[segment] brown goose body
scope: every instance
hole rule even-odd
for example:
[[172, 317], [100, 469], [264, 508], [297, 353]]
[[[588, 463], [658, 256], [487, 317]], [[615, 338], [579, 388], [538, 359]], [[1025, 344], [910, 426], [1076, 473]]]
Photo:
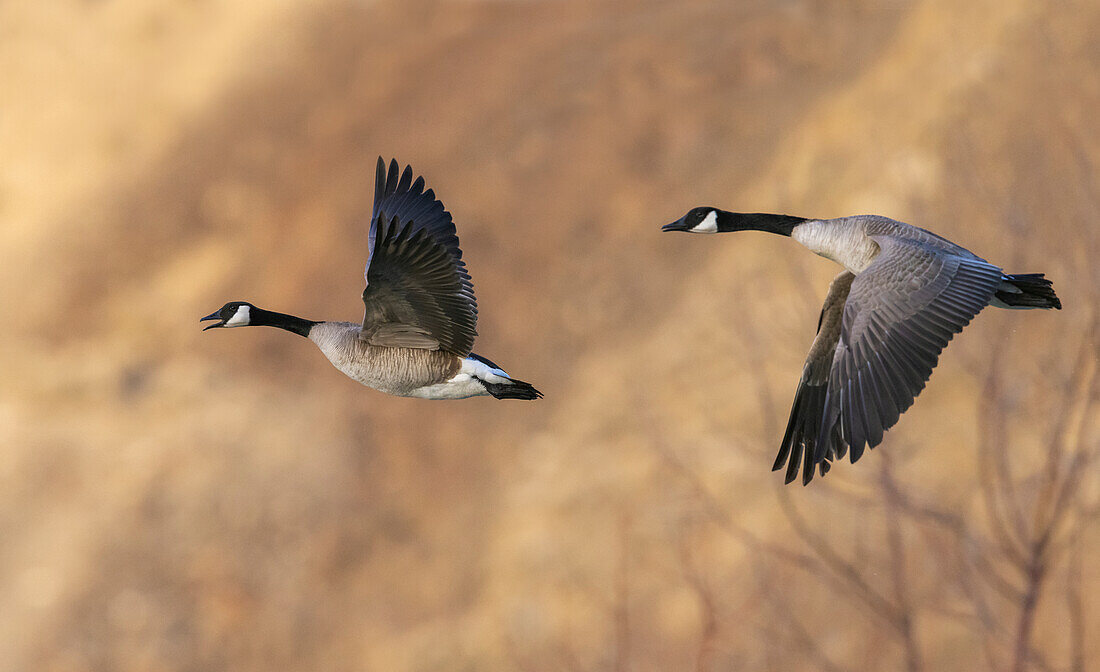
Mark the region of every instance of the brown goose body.
[[387, 166], [380, 156], [377, 166], [374, 206], [367, 236], [366, 288], [362, 295], [365, 310], [362, 323], [313, 321], [261, 309], [247, 302], [233, 301], [201, 320], [219, 320], [209, 327], [274, 326], [311, 339], [337, 369], [364, 385], [392, 395], [436, 399], [455, 399], [486, 395], [502, 399], [535, 399], [543, 396], [531, 384], [510, 377], [492, 362], [471, 352], [476, 335], [477, 303], [451, 216], [420, 176], [414, 182], [410, 166], [401, 171], [394, 160]]
[[[396, 396], [421, 396], [427, 392], [423, 388], [433, 388], [454, 379], [462, 367], [463, 358], [446, 351], [373, 345], [360, 337], [361, 325], [348, 322], [322, 322], [313, 327], [308, 336], [336, 368], [352, 379], [366, 386]], [[487, 393], [483, 388], [468, 378], [469, 386], [455, 386], [454, 392], [470, 396]]]

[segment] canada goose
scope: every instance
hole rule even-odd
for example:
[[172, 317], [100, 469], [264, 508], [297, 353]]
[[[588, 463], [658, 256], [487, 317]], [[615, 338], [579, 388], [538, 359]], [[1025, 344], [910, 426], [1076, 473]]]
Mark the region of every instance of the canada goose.
[[260, 309], [248, 302], [232, 301], [199, 321], [219, 320], [203, 330], [219, 327], [274, 326], [311, 339], [336, 368], [359, 383], [392, 395], [433, 399], [456, 399], [489, 394], [498, 399], [537, 399], [543, 395], [530, 384], [510, 377], [492, 361], [471, 352], [476, 334], [477, 304], [451, 216], [419, 176], [414, 183], [410, 166], [399, 175], [398, 164], [391, 159], [388, 172], [381, 156], [377, 165], [375, 198], [367, 240], [366, 287], [362, 295], [366, 312], [362, 324], [310, 320]]
[[813, 478], [816, 464], [824, 476], [832, 460], [842, 458], [849, 447], [851, 463], [882, 441], [883, 432], [893, 426], [923, 388], [947, 343], [987, 305], [1015, 309], [1062, 308], [1050, 282], [1041, 274], [1009, 275], [962, 247], [925, 230], [881, 216], [863, 215], [826, 220], [760, 213], [736, 213], [700, 206], [661, 230], [700, 233], [721, 233], [754, 229], [791, 237], [813, 252], [846, 267], [830, 285], [819, 320], [818, 329], [802, 373], [789, 420], [773, 470], [786, 466], [786, 483], [796, 479], [801, 462], [804, 485]]

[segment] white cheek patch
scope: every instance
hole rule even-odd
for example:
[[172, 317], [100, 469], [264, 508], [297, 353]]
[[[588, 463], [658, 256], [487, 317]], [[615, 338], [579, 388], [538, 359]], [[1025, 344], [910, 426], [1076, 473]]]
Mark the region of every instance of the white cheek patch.
[[718, 229], [717, 224], [717, 214], [715, 210], [711, 210], [702, 221], [690, 230], [693, 233], [704, 233], [708, 234], [712, 233], [716, 233]]
[[230, 319], [225, 322], [225, 327], [229, 327], [246, 326], [250, 324], [250, 306], [246, 305], [241, 305]]

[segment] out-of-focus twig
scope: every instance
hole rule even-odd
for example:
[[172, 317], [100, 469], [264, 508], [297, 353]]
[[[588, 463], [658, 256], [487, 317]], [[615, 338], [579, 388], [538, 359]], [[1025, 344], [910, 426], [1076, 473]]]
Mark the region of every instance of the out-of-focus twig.
[[892, 480], [893, 457], [887, 452], [881, 459], [881, 488], [884, 494], [887, 544], [889, 551], [897, 624], [904, 644], [907, 670], [911, 672], [918, 672], [923, 669], [922, 655], [916, 632], [915, 621], [916, 613], [910, 597], [905, 550], [897, 497], [892, 495], [896, 490], [887, 486]]

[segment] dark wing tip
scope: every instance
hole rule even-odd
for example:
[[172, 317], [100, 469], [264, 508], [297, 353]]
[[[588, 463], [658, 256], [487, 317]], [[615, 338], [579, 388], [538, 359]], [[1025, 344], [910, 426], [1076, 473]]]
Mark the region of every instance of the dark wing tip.
[[379, 208], [384, 199], [393, 195], [399, 191], [408, 191], [412, 181], [412, 167], [407, 165], [402, 173], [396, 159], [391, 158], [389, 162], [388, 167], [383, 157], [379, 155], [376, 166], [376, 173], [375, 192], [373, 213], [376, 218], [379, 214]]
[[786, 430], [771, 470], [776, 471], [786, 466], [784, 483], [789, 484], [796, 480], [801, 470], [803, 485], [809, 484], [820, 466], [822, 476], [828, 470], [830, 457], [839, 451], [836, 441], [835, 427], [827, 410], [829, 399], [827, 386], [809, 384], [805, 373], [796, 392]]
[[411, 165], [406, 165], [405, 169], [402, 172], [400, 181], [396, 190], [403, 192], [408, 191], [412, 181], [412, 170]]
[[797, 476], [797, 466], [798, 462], [794, 461], [792, 464], [796, 465], [793, 469], [789, 468], [786, 473], [784, 479], [784, 485], [788, 485], [796, 480]]
[[386, 181], [386, 169], [384, 159], [380, 155], [377, 160], [376, 171], [376, 179], [374, 201], [374, 209], [376, 212], [384, 196]]
[[785, 466], [790, 449], [788, 444], [784, 443], [781, 447], [771, 469], [773, 471], [777, 471], [781, 469]]
[[388, 172], [386, 178], [386, 184], [385, 195], [388, 196], [393, 194], [397, 189], [399, 166], [396, 159], [391, 159]]

